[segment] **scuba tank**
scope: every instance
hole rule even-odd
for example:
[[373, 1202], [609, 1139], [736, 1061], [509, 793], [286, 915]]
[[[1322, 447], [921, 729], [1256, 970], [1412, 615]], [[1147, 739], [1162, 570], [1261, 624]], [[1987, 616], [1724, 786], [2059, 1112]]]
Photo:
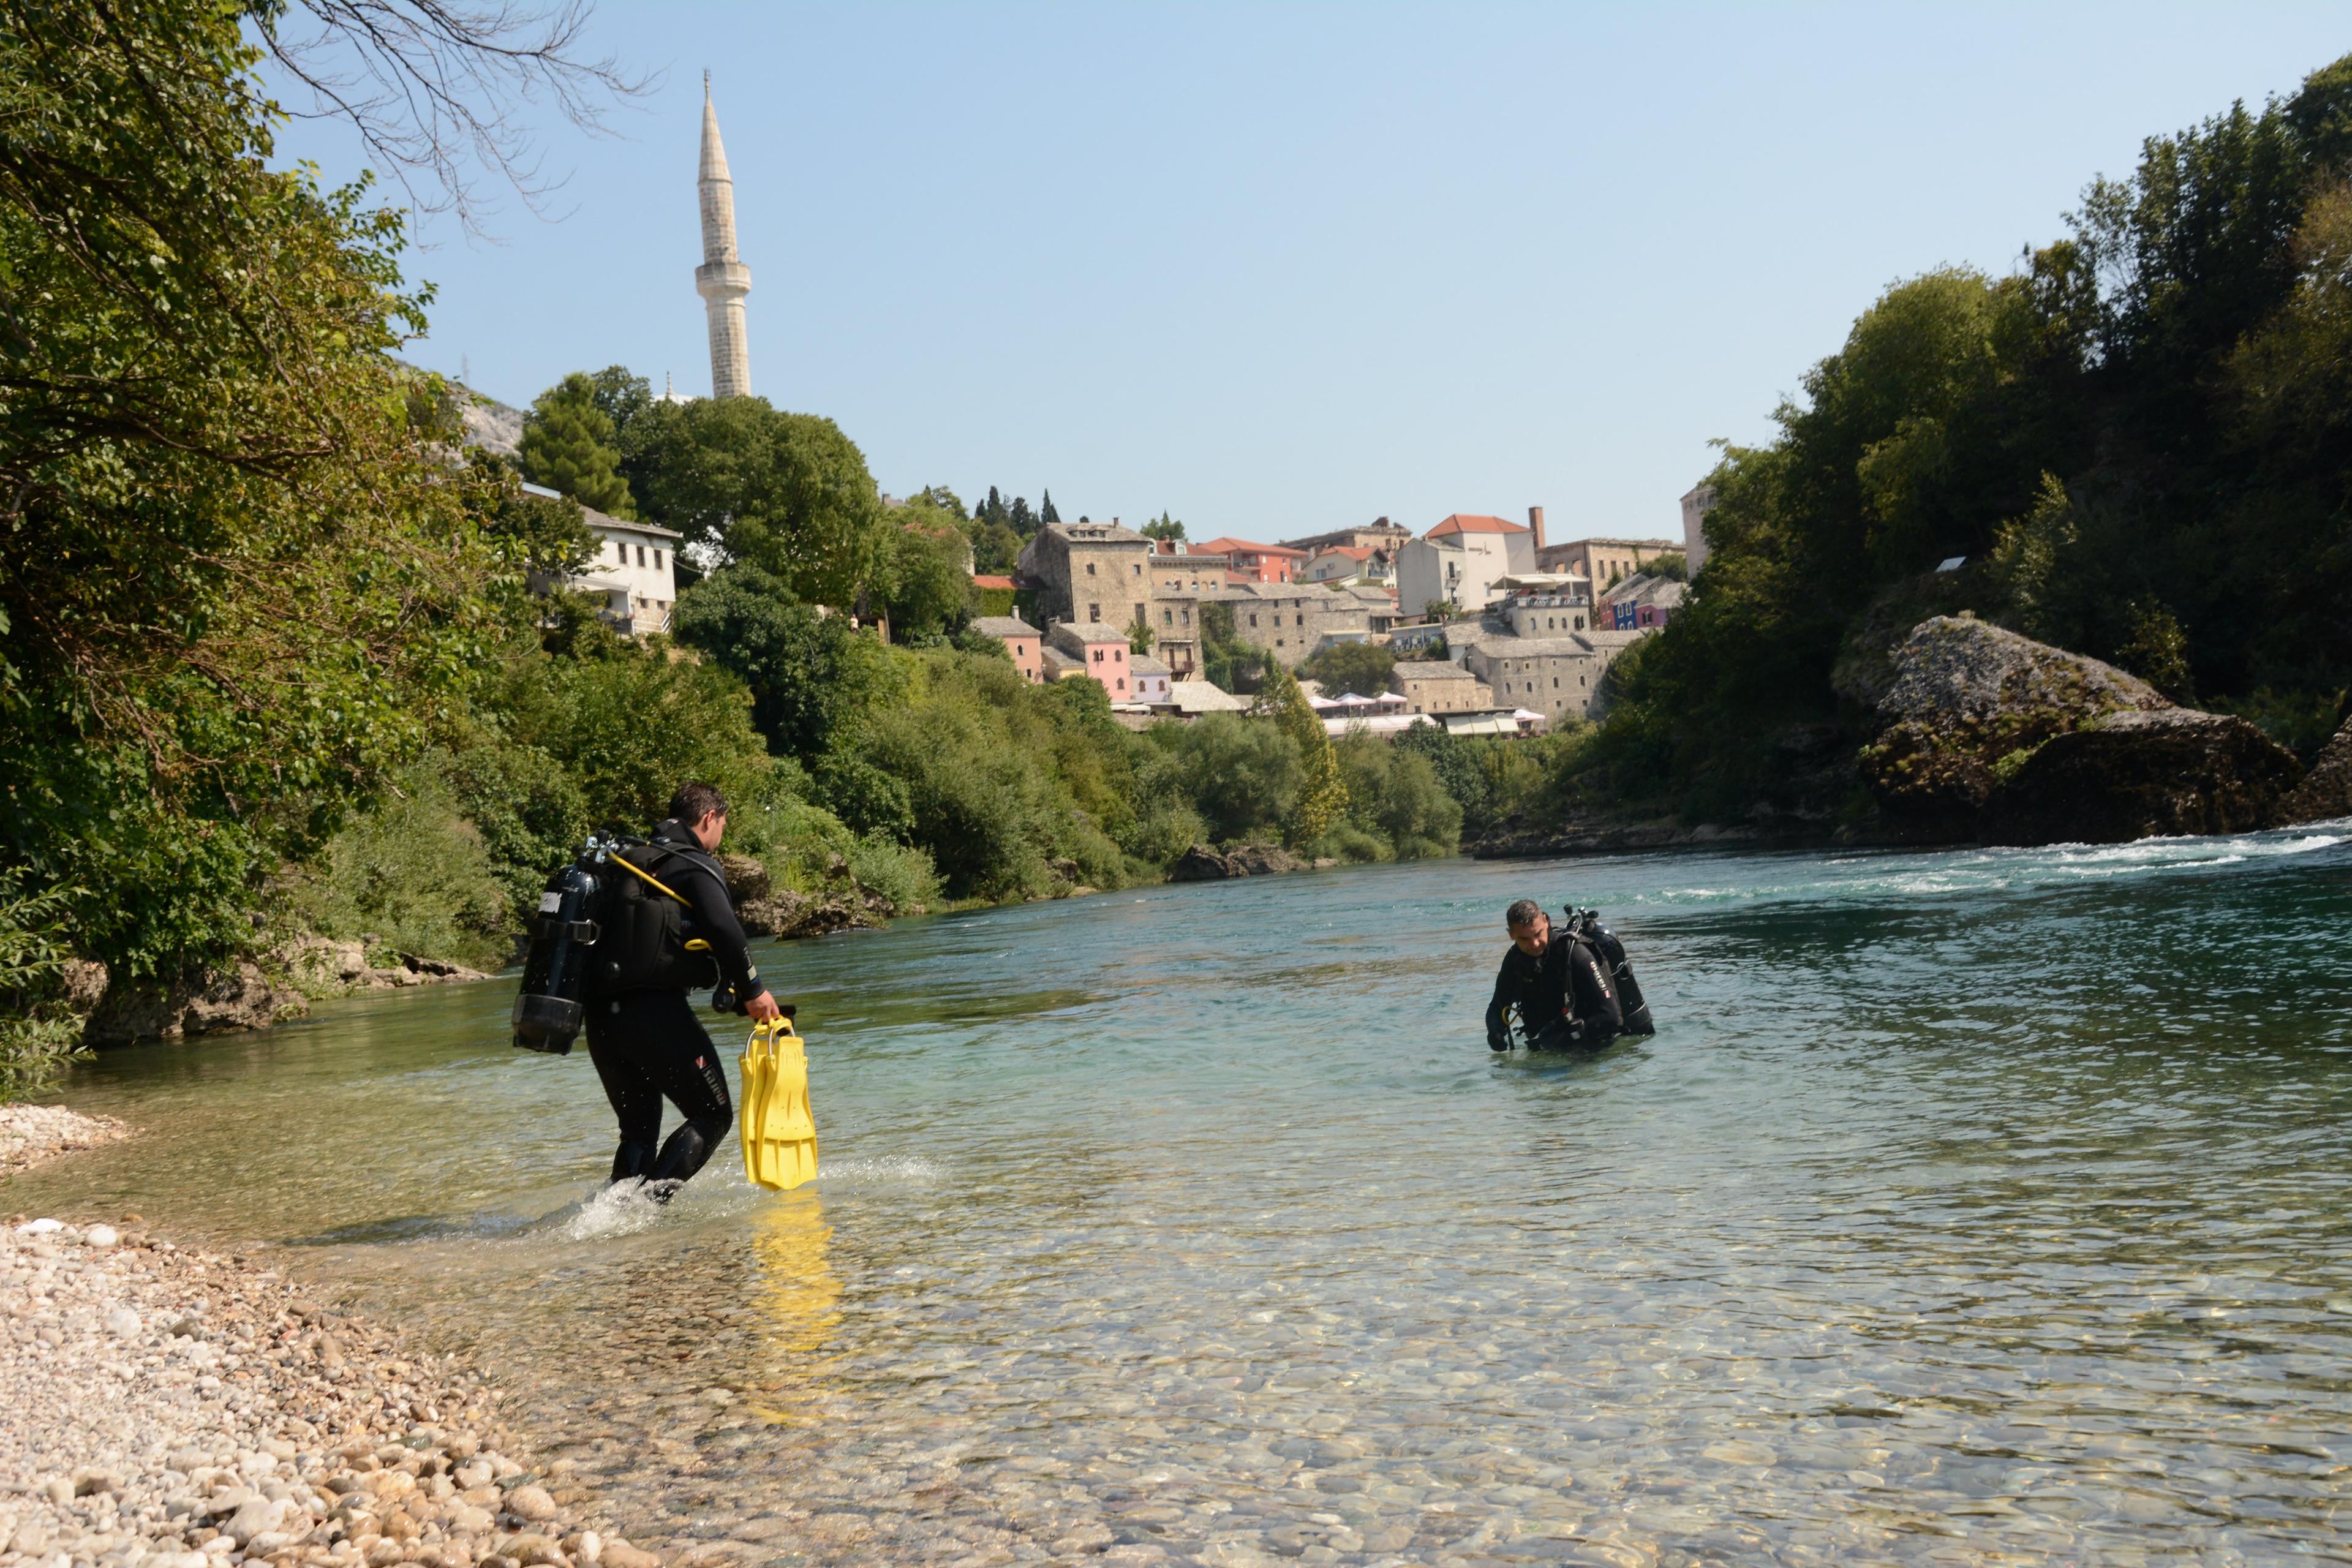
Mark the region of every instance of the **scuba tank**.
[[521, 986], [511, 1013], [514, 1047], [551, 1054], [568, 1055], [584, 1019], [584, 1002], [594, 947], [602, 935], [601, 919], [606, 900], [605, 871], [600, 869], [609, 847], [592, 835], [578, 856], [551, 877], [542, 895], [525, 956]]
[[1578, 910], [1571, 907], [1567, 912], [1567, 931], [1570, 935], [1590, 944], [1600, 954], [1618, 989], [1626, 1035], [1654, 1035], [1654, 1023], [1621, 940], [1600, 922], [1597, 909]]

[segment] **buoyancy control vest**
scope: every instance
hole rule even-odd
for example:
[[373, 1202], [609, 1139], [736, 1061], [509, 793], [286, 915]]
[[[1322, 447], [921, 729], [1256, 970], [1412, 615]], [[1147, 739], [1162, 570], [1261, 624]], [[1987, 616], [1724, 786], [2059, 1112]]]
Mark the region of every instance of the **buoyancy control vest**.
[[1630, 1035], [1654, 1035], [1654, 1023], [1622, 941], [1599, 921], [1597, 910], [1570, 911], [1570, 930], [1577, 939], [1586, 942], [1601, 959], [1617, 991], [1624, 1020], [1623, 1032]]
[[603, 916], [604, 929], [589, 975], [587, 994], [601, 998], [635, 991], [692, 989], [717, 985], [719, 976], [716, 959], [706, 944], [691, 948], [690, 910], [685, 900], [661, 879], [667, 863], [682, 858], [679, 852], [657, 844], [633, 842], [614, 851]]

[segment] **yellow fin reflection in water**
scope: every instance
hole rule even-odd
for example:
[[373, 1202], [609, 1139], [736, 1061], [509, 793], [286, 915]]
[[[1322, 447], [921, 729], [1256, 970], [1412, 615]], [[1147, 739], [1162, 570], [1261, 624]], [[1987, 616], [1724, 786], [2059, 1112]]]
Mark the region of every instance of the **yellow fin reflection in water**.
[[797, 1424], [824, 1419], [822, 1371], [827, 1360], [821, 1354], [842, 1321], [840, 1282], [830, 1268], [827, 1253], [831, 1227], [824, 1222], [821, 1197], [814, 1191], [758, 1207], [751, 1241], [756, 1281], [752, 1292], [761, 1321], [761, 1359], [767, 1363], [748, 1404], [751, 1412], [771, 1424]]
[[795, 1033], [790, 1019], [782, 1017], [756, 1024], [741, 1058], [741, 1099], [740, 1137], [748, 1181], [771, 1190], [788, 1191], [814, 1179], [818, 1173], [816, 1136], [809, 1102], [806, 1060], [802, 1038]]

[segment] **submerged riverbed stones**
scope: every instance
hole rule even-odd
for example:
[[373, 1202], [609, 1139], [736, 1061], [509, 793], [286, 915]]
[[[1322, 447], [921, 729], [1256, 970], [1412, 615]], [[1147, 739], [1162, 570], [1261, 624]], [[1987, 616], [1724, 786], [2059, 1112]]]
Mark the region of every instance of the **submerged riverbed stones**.
[[661, 1568], [661, 1559], [621, 1542], [595, 1495], [564, 1481], [566, 1461], [538, 1470], [498, 1450], [516, 1441], [497, 1421], [497, 1395], [453, 1363], [413, 1352], [381, 1327], [321, 1308], [250, 1261], [178, 1250], [137, 1232], [38, 1219], [0, 1231], [0, 1476], [23, 1479], [0, 1498], [0, 1558], [61, 1568], [228, 1568], [267, 1561], [270, 1568]]

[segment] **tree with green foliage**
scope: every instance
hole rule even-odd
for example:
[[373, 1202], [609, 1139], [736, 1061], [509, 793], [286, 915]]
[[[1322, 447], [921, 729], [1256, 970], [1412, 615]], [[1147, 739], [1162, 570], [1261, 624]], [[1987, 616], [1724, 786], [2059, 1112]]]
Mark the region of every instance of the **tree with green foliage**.
[[244, 950], [261, 888], [285, 858], [312, 847], [423, 743], [427, 723], [475, 681], [513, 580], [465, 510], [471, 488], [447, 474], [455, 407], [441, 384], [396, 364], [390, 353], [421, 326], [421, 299], [400, 291], [398, 214], [367, 208], [364, 185], [328, 194], [305, 171], [272, 169], [274, 121], [235, 9], [163, 0], [130, 10], [64, 13], [41, 4], [0, 4], [0, 246], [6, 304], [0, 350], [0, 521], [20, 541], [0, 579], [0, 791], [9, 802], [0, 868], [29, 899], [77, 889], [61, 916], [68, 941], [123, 975], [167, 974]]
[[1385, 693], [1397, 661], [1394, 654], [1384, 646], [1370, 643], [1328, 642], [1297, 668], [1300, 678], [1316, 680], [1327, 694], [1335, 696], [1346, 693], [1372, 697]]
[[1171, 779], [1215, 839], [1223, 842], [1251, 841], [1273, 837], [1294, 811], [1303, 775], [1297, 745], [1278, 725], [1230, 713], [1212, 713], [1187, 726], [1159, 726], [1150, 738], [1167, 748], [1172, 761]]
[[751, 695], [751, 721], [776, 753], [813, 762], [855, 731], [867, 714], [898, 700], [899, 687], [885, 651], [874, 637], [859, 633], [840, 614], [824, 615], [793, 595], [786, 584], [755, 564], [740, 563], [722, 568], [681, 594], [672, 612], [674, 634], [682, 645], [700, 651], [743, 683]]
[[555, 490], [584, 506], [619, 519], [633, 521], [636, 515], [627, 481], [621, 472], [622, 453], [614, 423], [600, 405], [599, 389], [587, 374], [574, 372], [537, 398], [525, 420], [518, 453], [524, 478]]
[[1164, 509], [1160, 517], [1146, 522], [1139, 531], [1145, 537], [1160, 541], [1183, 541], [1186, 537], [1184, 524], [1180, 521], [1172, 519]]
[[526, 492], [513, 469], [476, 447], [469, 452], [469, 472], [477, 489], [476, 510], [485, 537], [499, 543], [511, 562], [541, 579], [577, 572], [597, 555], [601, 542], [587, 524], [580, 503], [566, 498], [550, 498]]
[[1292, 843], [1312, 845], [1339, 821], [1349, 808], [1349, 790], [1329, 734], [1290, 673], [1276, 659], [1267, 659], [1259, 701], [1297, 749], [1302, 769], [1297, 798], [1285, 829]]
[[615, 443], [624, 454], [633, 448], [632, 432], [635, 420], [656, 403], [648, 381], [618, 363], [587, 374], [585, 378], [594, 405], [613, 426]]
[[1426, 753], [1360, 732], [1345, 737], [1335, 748], [1349, 802], [1345, 818], [1334, 834], [1334, 848], [1345, 858], [1379, 860], [1436, 858], [1456, 853], [1465, 815]]
[[900, 641], [935, 641], [960, 630], [978, 611], [978, 595], [972, 580], [972, 549], [958, 517], [918, 498], [888, 514], [897, 527], [891, 542], [891, 555], [877, 600], [888, 616], [892, 635]]
[[1049, 489], [1043, 492], [1038, 516], [1040, 526], [1055, 524], [1061, 521], [1051, 497]]
[[847, 608], [882, 584], [891, 555], [891, 528], [861, 452], [830, 418], [776, 411], [761, 397], [739, 397], [674, 404], [656, 402], [634, 420], [626, 470], [644, 519], [682, 533], [686, 546], [715, 549], [724, 557], [759, 566], [803, 601]]
[[[1841, 700], [1832, 676], [1916, 617], [1960, 607], [2277, 724], [2281, 739], [2313, 746], [2326, 732], [2312, 721], [2352, 679], [2352, 453], [2344, 260], [2352, 251], [2345, 170], [2352, 157], [2352, 57], [2257, 111], [2241, 105], [2184, 132], [2148, 140], [2131, 179], [2094, 184], [2069, 235], [2034, 252], [2007, 279], [1946, 268], [1895, 286], [1856, 321], [1843, 347], [1805, 375], [1803, 402], [1783, 405], [1769, 446], [1729, 449], [1715, 474], [1709, 565], [1673, 622], [1613, 668], [1612, 707], [1582, 763], [1586, 784], [1612, 798], [1656, 797], [1695, 816], [1738, 817], [1760, 803], [1820, 809], [1849, 783], [1803, 760], [1867, 734], [1868, 707]], [[1983, 565], [1933, 584], [1935, 563], [1954, 555]]]

